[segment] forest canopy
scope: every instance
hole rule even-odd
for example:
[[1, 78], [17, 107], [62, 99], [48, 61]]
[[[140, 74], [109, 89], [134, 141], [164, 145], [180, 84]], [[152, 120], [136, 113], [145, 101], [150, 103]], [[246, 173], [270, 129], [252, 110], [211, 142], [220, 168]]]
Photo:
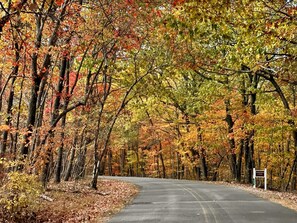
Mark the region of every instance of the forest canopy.
[[283, 190], [296, 190], [297, 184], [297, 73], [297, 41], [296, 30], [297, 2], [280, 0], [204, 1], [184, 0], [152, 1], [122, 0], [99, 0], [95, 1], [79, 0], [7, 0], [0, 2], [0, 130], [0, 186], [5, 185], [13, 173], [22, 173], [39, 180], [45, 188], [50, 179], [57, 183], [92, 175], [91, 187], [96, 189], [98, 175], [142, 176], [184, 179], [232, 181], [252, 183], [252, 168], [268, 169], [268, 188]]

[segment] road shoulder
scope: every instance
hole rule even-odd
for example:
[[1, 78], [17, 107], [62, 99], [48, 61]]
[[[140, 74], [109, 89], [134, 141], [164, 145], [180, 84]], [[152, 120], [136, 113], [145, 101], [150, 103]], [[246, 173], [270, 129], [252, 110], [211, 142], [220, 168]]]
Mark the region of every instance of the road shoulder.
[[250, 185], [234, 183], [222, 182], [221, 181], [217, 182], [213, 182], [207, 181], [206, 183], [212, 184], [223, 185], [233, 187], [244, 190], [250, 193], [262, 198], [282, 205], [283, 206], [291, 209], [297, 211], [297, 193], [295, 192], [283, 192], [277, 191], [265, 190], [261, 188], [254, 188]]

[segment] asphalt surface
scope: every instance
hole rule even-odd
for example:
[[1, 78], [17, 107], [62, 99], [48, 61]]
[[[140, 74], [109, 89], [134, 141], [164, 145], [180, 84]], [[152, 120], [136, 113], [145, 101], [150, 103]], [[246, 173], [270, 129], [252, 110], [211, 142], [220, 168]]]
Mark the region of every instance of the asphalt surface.
[[162, 222], [183, 223], [187, 222], [208, 223], [249, 223], [253, 222], [258, 223], [297, 223], [297, 212], [268, 201], [257, 197], [247, 192], [236, 188], [225, 186], [193, 181], [177, 180], [144, 178], [118, 177], [114, 179], [119, 179], [130, 182], [139, 186], [140, 192], [133, 202], [112, 218], [110, 219], [109, 223], [129, 222]]

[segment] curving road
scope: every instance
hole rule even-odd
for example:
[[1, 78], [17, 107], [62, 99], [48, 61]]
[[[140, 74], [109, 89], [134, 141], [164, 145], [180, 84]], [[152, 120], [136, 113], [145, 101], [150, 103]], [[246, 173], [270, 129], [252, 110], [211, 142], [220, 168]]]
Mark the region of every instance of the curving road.
[[187, 222], [208, 223], [248, 223], [252, 222], [263, 223], [297, 223], [297, 212], [260, 198], [236, 188], [219, 185], [215, 185], [201, 182], [180, 180], [141, 178], [132, 178], [128, 177], [122, 178], [118, 177], [113, 179], [119, 179], [133, 183], [140, 187], [140, 192], [133, 202], [110, 220], [109, 223], [130, 222], [128, 223], [139, 222], [158, 222], [183, 223]]

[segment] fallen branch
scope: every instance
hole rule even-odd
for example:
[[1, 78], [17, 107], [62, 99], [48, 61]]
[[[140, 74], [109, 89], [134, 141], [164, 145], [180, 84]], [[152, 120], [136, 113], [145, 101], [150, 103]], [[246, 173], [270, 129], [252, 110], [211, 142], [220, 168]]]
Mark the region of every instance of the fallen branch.
[[51, 198], [43, 194], [39, 196], [41, 197], [39, 198], [41, 198], [50, 202], [51, 202], [55, 201]]
[[103, 192], [98, 192], [99, 195], [106, 196], [110, 194], [112, 193], [110, 192], [105, 193]]

